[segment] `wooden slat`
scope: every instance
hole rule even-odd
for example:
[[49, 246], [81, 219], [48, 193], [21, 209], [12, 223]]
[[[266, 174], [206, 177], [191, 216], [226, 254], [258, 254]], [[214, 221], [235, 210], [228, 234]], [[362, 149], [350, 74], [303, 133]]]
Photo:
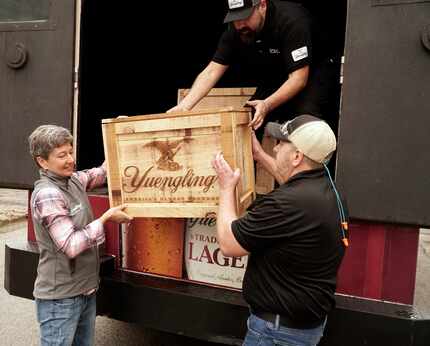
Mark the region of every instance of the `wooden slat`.
[[[232, 169], [234, 170], [238, 168], [237, 153], [237, 148], [236, 146], [237, 142], [237, 138], [236, 119], [236, 115], [237, 114], [233, 113], [229, 116], [223, 115], [221, 119], [221, 146], [223, 155], [225, 159]], [[239, 201], [242, 193], [243, 188], [241, 183], [239, 183], [236, 188], [235, 192], [236, 196], [236, 201]], [[236, 212], [239, 212], [240, 207], [236, 204]]]
[[114, 128], [114, 124], [102, 124], [102, 132], [104, 143], [104, 151], [106, 163], [107, 173], [107, 178], [109, 189], [109, 194], [110, 206], [116, 206], [122, 204], [121, 181], [120, 172], [119, 168], [118, 147], [118, 143], [115, 139]]
[[244, 195], [239, 204], [239, 215], [243, 215], [251, 204], [255, 198], [255, 192], [253, 191], [250, 192], [252, 193], [246, 194]]
[[206, 204], [195, 203], [183, 204], [161, 203], [144, 203], [140, 204], [131, 204], [124, 210], [130, 215], [134, 217], [176, 217], [192, 218], [211, 217], [216, 217], [216, 215], [218, 208], [217, 204]]
[[[255, 92], [256, 88], [254, 87], [245, 87], [243, 88], [215, 88], [211, 89], [206, 97], [219, 96], [252, 96]], [[179, 89], [178, 92], [178, 103], [187, 95], [190, 89]]]
[[221, 122], [220, 126], [221, 128], [220, 135], [221, 133], [221, 148], [224, 158], [233, 169], [237, 168], [236, 164], [234, 152], [233, 130], [232, 115], [230, 114], [220, 114]]
[[247, 108], [243, 108], [248, 111], [245, 113], [240, 113], [236, 111], [235, 113], [236, 115], [236, 125], [249, 124], [250, 120], [251, 120], [250, 115], [251, 108], [249, 107], [245, 107]]
[[240, 200], [240, 204], [243, 204], [251, 198], [252, 200], [254, 193], [254, 191], [252, 190], [250, 190], [248, 191], [241, 196]]
[[[208, 113], [203, 116], [189, 117], [185, 116], [179, 117], [168, 117], [153, 119], [138, 119], [127, 122], [123, 122], [115, 124], [115, 133], [120, 134], [141, 133], [159, 131], [163, 131], [182, 130], [188, 128], [192, 129], [197, 128], [216, 127], [220, 127], [220, 118], [218, 114], [212, 114]], [[137, 116], [132, 118], [138, 118]]]
[[[270, 192], [274, 189], [274, 183], [275, 181], [273, 176], [263, 168], [264, 167], [257, 162], [256, 169], [256, 182], [255, 189], [256, 193], [261, 194], [266, 194]], [[262, 142], [262, 147], [266, 153], [273, 157], [274, 155], [273, 149], [276, 144], [276, 140], [270, 137], [264, 136]]]
[[[220, 114], [221, 118], [221, 147], [224, 158], [234, 171], [237, 167], [235, 153], [235, 147], [233, 139], [233, 119], [232, 114]], [[237, 201], [238, 193], [236, 188], [236, 199]]]
[[112, 123], [133, 122], [141, 120], [152, 120], [169, 118], [171, 119], [176, 118], [180, 118], [186, 116], [194, 117], [212, 113], [226, 113], [235, 111], [236, 112], [249, 112], [242, 107], [237, 107], [227, 106], [220, 108], [214, 108], [201, 110], [177, 112], [171, 113], [163, 113], [143, 115], [138, 115], [129, 117], [127, 116], [123, 117], [109, 118], [102, 119], [102, 124]]
[[[252, 150], [252, 131], [247, 127], [242, 136], [243, 142], [244, 143], [243, 150], [243, 154], [245, 155], [244, 164], [244, 174], [246, 175], [246, 179], [245, 179], [248, 184], [246, 187], [248, 191], [253, 192], [250, 198], [241, 201], [241, 213], [243, 213], [246, 209], [252, 202], [255, 198], [255, 179], [254, 164]], [[251, 113], [247, 116], [251, 119]], [[247, 194], [245, 192], [245, 197]]]
[[[115, 122], [115, 134], [126, 134], [141, 133], [159, 131], [173, 131], [177, 130], [180, 131], [188, 128], [193, 129], [212, 127], [220, 127], [220, 118], [218, 114], [223, 113], [208, 113], [194, 117], [189, 117], [185, 116], [181, 117], [169, 117], [167, 116], [163, 118], [153, 119], [135, 119], [139, 117], [129, 117], [127, 121]], [[237, 113], [239, 114], [237, 121], [237, 124], [244, 124], [249, 122], [249, 118], [248, 113], [245, 108], [245, 111]]]
[[[239, 158], [243, 158], [242, 145], [238, 146], [237, 144], [242, 142], [242, 138], [240, 137], [240, 133], [237, 132], [240, 131], [239, 125], [237, 123], [238, 118], [237, 113], [233, 113], [231, 118], [232, 126], [232, 142], [234, 150], [233, 151], [233, 162], [235, 163], [235, 167], [232, 166], [233, 170], [239, 168], [242, 173], [243, 171], [243, 162]], [[244, 190], [244, 182], [242, 178], [237, 185], [235, 192], [236, 192], [236, 200], [237, 206], [236, 210], [238, 213], [240, 209], [239, 202], [240, 204], [240, 199]]]
[[[161, 138], [182, 137], [186, 137], [188, 129], [177, 129], [179, 130], [163, 131], [159, 131], [147, 132], [128, 134], [118, 134], [118, 140], [121, 141], [147, 140], [153, 138]], [[214, 136], [219, 135], [220, 130], [219, 125], [218, 127], [214, 127], [194, 128], [192, 131], [193, 135], [198, 136], [206, 136], [204, 135]]]
[[[201, 110], [211, 108], [218, 108], [227, 106], [240, 107], [244, 107], [245, 104], [255, 92], [255, 88], [212, 88], [208, 94], [208, 95], [203, 98], [194, 106], [193, 110]], [[189, 93], [189, 89], [178, 89], [178, 103]]]

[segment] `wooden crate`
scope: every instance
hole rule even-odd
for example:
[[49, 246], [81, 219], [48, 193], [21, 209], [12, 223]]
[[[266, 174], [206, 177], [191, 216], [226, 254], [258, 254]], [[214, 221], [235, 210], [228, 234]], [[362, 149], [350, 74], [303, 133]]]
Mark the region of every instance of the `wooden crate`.
[[[215, 107], [225, 107], [229, 106], [238, 107], [243, 107], [245, 104], [255, 92], [256, 88], [254, 87], [249, 87], [247, 88], [214, 88], [198, 103], [194, 106], [193, 110], [200, 110]], [[256, 165], [255, 189], [257, 194], [267, 194], [273, 190], [275, 181], [273, 176], [268, 172], [259, 164]], [[276, 140], [268, 137], [264, 136], [261, 144], [266, 153], [274, 157], [273, 149], [276, 144]], [[187, 95], [190, 89], [178, 89], [178, 104]]]
[[228, 107], [223, 109], [137, 116], [125, 118], [105, 119], [102, 122], [105, 157], [107, 162], [109, 193], [111, 207], [124, 203], [128, 204], [127, 212], [134, 217], [206, 217], [217, 212], [217, 208], [219, 191], [216, 174], [212, 167], [211, 162], [217, 152], [222, 151], [225, 158], [230, 165], [241, 170], [241, 179], [236, 190], [237, 210], [240, 215], [249, 206], [255, 196], [254, 175], [254, 166], [252, 157], [251, 132], [249, 127], [250, 113], [248, 109]]
[[[256, 88], [254, 87], [250, 87], [246, 88], [215, 88], [211, 89], [207, 96], [206, 96], [198, 103], [194, 106], [193, 110], [203, 110], [201, 109], [228, 107], [230, 106], [235, 107], [243, 108], [245, 104], [255, 92]], [[189, 93], [189, 89], [178, 89], [178, 103]]]

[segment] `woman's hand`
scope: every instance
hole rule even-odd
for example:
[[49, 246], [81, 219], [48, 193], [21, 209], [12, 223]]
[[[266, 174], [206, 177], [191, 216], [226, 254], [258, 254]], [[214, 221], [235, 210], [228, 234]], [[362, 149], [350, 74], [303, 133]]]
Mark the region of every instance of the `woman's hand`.
[[124, 212], [124, 209], [128, 206], [125, 204], [115, 207], [113, 207], [108, 210], [100, 217], [100, 221], [104, 224], [107, 221], [112, 221], [118, 223], [127, 223], [133, 220], [133, 217], [130, 216]]

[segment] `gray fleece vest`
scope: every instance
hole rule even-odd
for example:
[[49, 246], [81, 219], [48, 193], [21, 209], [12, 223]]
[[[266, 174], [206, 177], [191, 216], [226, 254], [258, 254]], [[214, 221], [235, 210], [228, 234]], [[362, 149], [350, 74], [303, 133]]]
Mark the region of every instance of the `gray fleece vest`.
[[41, 170], [40, 175], [41, 179], [36, 182], [31, 201], [31, 205], [34, 227], [37, 241], [40, 253], [36, 280], [33, 294], [35, 298], [44, 299], [60, 299], [72, 297], [85, 293], [94, 288], [97, 288], [99, 283], [99, 257], [97, 245], [84, 251], [73, 259], [69, 259], [64, 253], [58, 250], [48, 231], [45, 226], [36, 221], [33, 215], [34, 203], [34, 199], [40, 190], [50, 187], [58, 189], [63, 195], [65, 199], [69, 216], [72, 220], [75, 227], [75, 232], [81, 230], [94, 219], [87, 195], [81, 183], [76, 177], [66, 178], [60, 177], [48, 171]]

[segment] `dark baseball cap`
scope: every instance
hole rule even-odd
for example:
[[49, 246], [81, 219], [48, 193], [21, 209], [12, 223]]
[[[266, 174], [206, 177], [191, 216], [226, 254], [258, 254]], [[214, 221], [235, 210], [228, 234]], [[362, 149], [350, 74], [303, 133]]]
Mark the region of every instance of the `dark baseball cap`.
[[228, 23], [233, 21], [246, 19], [250, 16], [254, 7], [260, 3], [260, 0], [227, 0], [229, 9], [223, 23]]

